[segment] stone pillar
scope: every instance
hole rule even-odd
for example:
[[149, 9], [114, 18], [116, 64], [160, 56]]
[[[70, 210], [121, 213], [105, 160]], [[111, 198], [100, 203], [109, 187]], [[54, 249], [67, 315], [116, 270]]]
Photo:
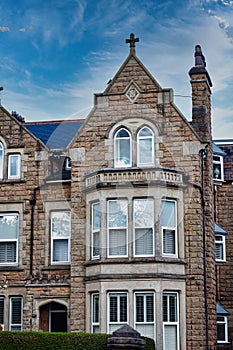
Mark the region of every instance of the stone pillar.
[[116, 349], [127, 350], [137, 349], [144, 350], [145, 348], [145, 341], [140, 337], [140, 333], [135, 330], [131, 327], [127, 325], [125, 325], [120, 328], [114, 332], [113, 332], [112, 336], [108, 338], [107, 345], [107, 349], [110, 350], [118, 350]]

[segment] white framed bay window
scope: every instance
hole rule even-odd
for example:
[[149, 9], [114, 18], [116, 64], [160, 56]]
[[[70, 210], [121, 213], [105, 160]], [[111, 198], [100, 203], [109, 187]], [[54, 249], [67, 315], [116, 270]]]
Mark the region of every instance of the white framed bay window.
[[135, 292], [134, 295], [134, 305], [135, 309], [134, 311], [135, 323], [134, 327], [141, 335], [155, 339], [155, 293], [153, 292]]
[[134, 227], [134, 256], [154, 256], [154, 200], [151, 198], [141, 198], [139, 199], [134, 199], [133, 202]]
[[5, 214], [0, 214], [0, 265], [7, 265], [16, 264], [18, 261], [18, 247], [19, 225], [19, 215], [16, 213], [3, 213]]
[[70, 247], [71, 225], [71, 215], [70, 211], [52, 211], [51, 214], [51, 264], [61, 264], [70, 262]]
[[92, 319], [91, 332], [94, 333], [100, 333], [100, 297], [99, 293], [93, 293], [91, 296], [91, 321]]
[[163, 349], [166, 350], [178, 350], [179, 348], [179, 312], [178, 293], [174, 292], [164, 292], [163, 295], [162, 305], [163, 311]]
[[109, 293], [108, 294], [108, 333], [112, 333], [123, 325], [127, 324], [128, 322], [128, 294], [125, 292], [111, 292]]
[[107, 205], [107, 211], [108, 241], [108, 257], [127, 257], [128, 253], [128, 246], [127, 248], [128, 242], [127, 236], [128, 228], [128, 201], [124, 199], [117, 199], [115, 200], [108, 200]]
[[178, 256], [177, 237], [177, 207], [176, 202], [175, 200], [164, 199], [162, 202], [161, 224], [162, 226], [162, 251], [163, 255], [167, 256], [176, 257]]
[[96, 259], [100, 258], [100, 217], [101, 219], [100, 212], [100, 204], [98, 201], [97, 203], [93, 203], [91, 207], [91, 212], [92, 218], [91, 222], [92, 236], [92, 242], [91, 247], [92, 245], [92, 250], [91, 255], [92, 253], [92, 259]]

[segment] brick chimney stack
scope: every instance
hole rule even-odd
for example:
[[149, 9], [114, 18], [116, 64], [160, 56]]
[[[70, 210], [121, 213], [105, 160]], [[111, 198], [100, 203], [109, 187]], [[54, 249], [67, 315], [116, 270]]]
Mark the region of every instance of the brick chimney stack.
[[204, 142], [212, 140], [211, 115], [211, 91], [212, 83], [208, 73], [206, 69], [206, 64], [204, 55], [202, 53], [200, 45], [196, 45], [195, 50], [195, 66], [190, 69], [189, 74], [191, 79], [192, 91], [192, 125], [195, 130]]

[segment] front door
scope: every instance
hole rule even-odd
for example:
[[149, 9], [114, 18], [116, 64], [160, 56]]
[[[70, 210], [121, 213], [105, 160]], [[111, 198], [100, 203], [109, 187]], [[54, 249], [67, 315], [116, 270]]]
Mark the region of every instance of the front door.
[[40, 330], [44, 331], [57, 332], [67, 332], [67, 310], [66, 306], [63, 305], [55, 302], [51, 302], [51, 303], [45, 305], [40, 308]]

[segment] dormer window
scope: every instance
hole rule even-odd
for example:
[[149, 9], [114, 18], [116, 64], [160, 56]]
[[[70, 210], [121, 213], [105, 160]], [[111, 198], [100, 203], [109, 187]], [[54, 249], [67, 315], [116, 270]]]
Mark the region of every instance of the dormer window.
[[225, 240], [225, 236], [228, 234], [226, 230], [225, 230], [219, 225], [215, 223], [214, 225], [215, 239], [215, 259], [217, 263], [222, 263], [226, 262], [226, 251]]
[[223, 182], [222, 181], [224, 180], [223, 165], [223, 157], [220, 155], [214, 155], [213, 158], [213, 174], [214, 180]]
[[114, 150], [115, 148], [115, 158], [114, 156], [115, 162], [115, 167], [129, 167], [132, 165], [131, 154], [131, 137], [129, 133], [125, 128], [121, 128], [115, 135], [114, 141], [115, 145]]

